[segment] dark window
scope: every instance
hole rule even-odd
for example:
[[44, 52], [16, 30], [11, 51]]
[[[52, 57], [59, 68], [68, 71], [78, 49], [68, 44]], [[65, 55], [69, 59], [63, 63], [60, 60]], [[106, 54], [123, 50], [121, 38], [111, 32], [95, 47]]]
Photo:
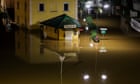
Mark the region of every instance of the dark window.
[[68, 3], [64, 3], [64, 11], [68, 11], [69, 9], [69, 4]]
[[44, 11], [44, 5], [45, 4], [41, 3], [39, 5], [39, 11]]

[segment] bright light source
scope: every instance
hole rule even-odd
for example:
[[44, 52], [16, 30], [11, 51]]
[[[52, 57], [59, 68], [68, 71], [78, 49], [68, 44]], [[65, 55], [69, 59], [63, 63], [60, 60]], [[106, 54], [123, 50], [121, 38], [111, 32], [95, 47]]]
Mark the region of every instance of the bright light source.
[[101, 78], [102, 80], [106, 80], [107, 79], [107, 75], [103, 74], [102, 73]]
[[85, 29], [88, 30], [89, 30], [88, 26], [86, 26]]
[[84, 17], [83, 21], [86, 22], [86, 19]]
[[85, 3], [85, 7], [88, 8], [92, 7], [93, 3], [93, 1], [88, 1]]
[[100, 11], [98, 12], [103, 13], [103, 10], [101, 9], [98, 10]]
[[87, 74], [85, 74], [83, 77], [84, 80], [87, 80], [91, 77]]
[[111, 6], [108, 4], [106, 4], [103, 6], [105, 10], [106, 9], [107, 9]]
[[88, 5], [85, 5], [86, 8], [90, 8], [92, 6]]

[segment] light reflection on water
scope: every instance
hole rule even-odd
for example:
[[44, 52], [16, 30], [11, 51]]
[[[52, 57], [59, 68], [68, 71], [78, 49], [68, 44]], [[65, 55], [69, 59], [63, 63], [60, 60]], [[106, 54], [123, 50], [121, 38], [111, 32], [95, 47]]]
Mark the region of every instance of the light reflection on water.
[[[31, 72], [26, 69], [22, 68], [24, 73], [26, 73], [26, 75], [21, 72], [13, 72], [13, 76], [14, 74], [16, 74], [15, 78], [19, 78], [17, 74], [21, 74], [23, 75], [23, 79], [33, 77], [31, 78], [33, 79], [29, 81], [36, 82], [34, 81], [41, 80], [43, 84], [95, 84], [125, 84], [125, 83], [129, 84], [133, 84], [132, 82], [138, 82], [139, 78], [139, 75], [136, 75], [140, 69], [135, 65], [139, 65], [138, 59], [132, 58], [134, 59], [129, 58], [136, 55], [133, 55], [134, 53], [127, 54], [127, 50], [131, 51], [132, 49], [132, 43], [131, 45], [128, 39], [127, 41], [121, 40], [103, 40], [104, 44], [99, 43], [99, 44], [94, 43], [92, 48], [89, 45], [89, 41], [82, 40], [78, 41], [60, 41], [47, 39], [45, 40], [41, 40], [39, 36], [29, 32], [18, 31], [20, 32], [16, 32], [16, 56], [17, 56], [25, 61], [30, 64], [40, 64], [40, 66], [36, 66], [36, 68], [32, 68], [28, 67], [25, 68], [30, 68]], [[99, 50], [102, 49], [107, 49], [107, 52], [100, 53]], [[13, 77], [13, 81], [16, 81], [12, 75], [11, 78]], [[41, 81], [37, 81], [40, 82], [36, 84], [41, 84]], [[84, 75], [84, 78], [87, 80], [82, 80]], [[19, 79], [19, 81], [24, 81], [21, 79]], [[105, 48], [100, 48], [103, 46]], [[132, 81], [131, 82], [126, 82], [128, 81]], [[41, 65], [46, 64], [43, 66]], [[122, 54], [123, 51], [123, 56]]]
[[[69, 73], [68, 74], [67, 76], [70, 76], [71, 80], [75, 81], [76, 82], [82, 83], [82, 81], [90, 80], [90, 79], [94, 77], [90, 74], [88, 74], [84, 75], [84, 80], [83, 79], [79, 80], [78, 76], [78, 74], [82, 74], [84, 72], [91, 67], [93, 68], [91, 73], [94, 73], [94, 75], [97, 75], [97, 63], [98, 51], [93, 51], [96, 52], [97, 52], [96, 54], [94, 54], [96, 58], [95, 61], [91, 62], [93, 63], [92, 65], [94, 66], [90, 66], [86, 64], [88, 66], [84, 67], [80, 64], [84, 62], [81, 62], [79, 53], [81, 52], [79, 48], [80, 48], [80, 41], [61, 41], [48, 39], [44, 40], [40, 39], [40, 37], [29, 32], [19, 31], [20, 32], [16, 32], [16, 56], [17, 56], [22, 59], [28, 63], [33, 64], [44, 64], [48, 63], [60, 64], [60, 69], [56, 69], [59, 71], [55, 71], [60, 73], [60, 84], [64, 84], [69, 81], [64, 81], [66, 75], [65, 70], [63, 70], [63, 68], [65, 69], [66, 67], [69, 68], [67, 65], [69, 65], [74, 68], [72, 69], [72, 73], [75, 70], [79, 70], [79, 72], [74, 73], [73, 75]], [[98, 43], [93, 43], [94, 45], [94, 49], [96, 50], [100, 49], [97, 47], [99, 47]], [[70, 64], [68, 63], [71, 63], [81, 68], [80, 70], [75, 68]], [[74, 78], [76, 78], [72, 76], [74, 75], [75, 74], [78, 79], [78, 80], [72, 79]], [[92, 49], [92, 48], [89, 47], [89, 49]], [[79, 76], [83, 77], [81, 75]], [[66, 78], [70, 78], [68, 77], [66, 77]], [[81, 69], [84, 68], [86, 69]], [[64, 77], [63, 75], [64, 73]], [[94, 80], [96, 80], [95, 78]]]
[[79, 44], [79, 42], [77, 41], [66, 41], [50, 40], [51, 39], [44, 40], [40, 39], [40, 37], [33, 34], [29, 32], [26, 32], [20, 31], [16, 33], [16, 55], [20, 57], [26, 61], [30, 63], [41, 63], [54, 62], [58, 62], [59, 60], [59, 58], [56, 53], [60, 53], [60, 54], [68, 56], [66, 57], [69, 58], [73, 58], [71, 59], [67, 59], [67, 61], [71, 61], [71, 62], [73, 61], [74, 62], [78, 61]]

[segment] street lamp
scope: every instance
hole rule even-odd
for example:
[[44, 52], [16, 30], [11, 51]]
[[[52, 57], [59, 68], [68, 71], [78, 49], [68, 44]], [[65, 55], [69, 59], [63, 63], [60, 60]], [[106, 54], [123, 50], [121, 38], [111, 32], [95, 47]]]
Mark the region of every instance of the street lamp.
[[89, 8], [93, 5], [93, 1], [87, 1], [85, 4], [86, 9], [87, 8]]
[[88, 1], [85, 3], [85, 7], [88, 15], [90, 13], [90, 9], [93, 5], [93, 1]]
[[111, 6], [108, 4], [104, 4], [103, 8], [106, 9], [107, 9]]
[[104, 2], [103, 8], [105, 13], [109, 15], [111, 14], [111, 2], [106, 2], [105, 4]]

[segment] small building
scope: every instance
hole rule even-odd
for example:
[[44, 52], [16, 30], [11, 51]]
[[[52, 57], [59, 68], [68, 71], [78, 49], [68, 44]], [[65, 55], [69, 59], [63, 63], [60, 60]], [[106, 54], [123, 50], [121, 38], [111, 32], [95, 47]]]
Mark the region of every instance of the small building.
[[52, 18], [48, 20], [43, 21], [39, 24], [42, 24], [44, 29], [42, 30], [47, 34], [47, 38], [48, 37], [59, 40], [78, 40], [79, 38], [79, 33], [80, 35], [79, 31], [79, 27], [81, 26], [79, 22], [75, 19], [65, 14], [61, 14], [63, 15], [60, 15], [56, 17]]

